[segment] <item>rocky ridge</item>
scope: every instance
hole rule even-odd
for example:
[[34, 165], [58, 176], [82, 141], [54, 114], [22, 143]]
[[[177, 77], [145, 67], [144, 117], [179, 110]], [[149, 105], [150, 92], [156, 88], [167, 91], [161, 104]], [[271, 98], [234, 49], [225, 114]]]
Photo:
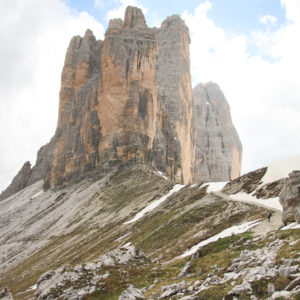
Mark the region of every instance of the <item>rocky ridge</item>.
[[[232, 200], [223, 193], [209, 192], [211, 186], [203, 183], [184, 186], [171, 195], [174, 183], [150, 167], [128, 163], [98, 180], [86, 179], [80, 183], [62, 189], [43, 191], [41, 180], [0, 203], [0, 285], [8, 286], [16, 300], [32, 299], [35, 293], [39, 299], [121, 299], [170, 299], [208, 299], [214, 295], [219, 299], [244, 299], [253, 298], [262, 299], [276, 295], [287, 295], [292, 299], [297, 296], [299, 285], [299, 229], [280, 231], [280, 225], [273, 216], [268, 224], [266, 217], [268, 208]], [[201, 247], [192, 255], [181, 257], [186, 251], [220, 233], [244, 222], [258, 223], [250, 231], [225, 237]], [[251, 182], [257, 187], [265, 171], [259, 170], [240, 180], [246, 189], [246, 180], [251, 187]], [[127, 222], [167, 194], [171, 194], [163, 202], [133, 222]], [[269, 230], [256, 231], [261, 225]], [[237, 189], [237, 180], [233, 186]]]
[[110, 21], [103, 41], [96, 39], [91, 30], [87, 30], [84, 37], [77, 36], [72, 39], [68, 48], [61, 77], [61, 88], [59, 98], [59, 111], [57, 127], [54, 137], [39, 151], [36, 165], [25, 174], [24, 169], [0, 196], [1, 200], [43, 178], [46, 188], [58, 188], [74, 184], [87, 177], [100, 178], [120, 165], [129, 161], [142, 164], [147, 164], [167, 174], [169, 178], [177, 182], [186, 183], [201, 180], [227, 180], [237, 177], [240, 171], [242, 146], [231, 121], [228, 103], [218, 86], [214, 84], [199, 85], [192, 92], [190, 69], [189, 45], [190, 41], [189, 31], [183, 20], [176, 15], [167, 18], [159, 28], [149, 28], [140, 9], [133, 7], [127, 7], [124, 20], [116, 19]]

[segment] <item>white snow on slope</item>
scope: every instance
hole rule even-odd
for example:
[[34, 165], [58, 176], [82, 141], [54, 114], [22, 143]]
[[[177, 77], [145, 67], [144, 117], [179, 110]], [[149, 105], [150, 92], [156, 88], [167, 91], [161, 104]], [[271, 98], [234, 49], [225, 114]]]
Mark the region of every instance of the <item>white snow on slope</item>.
[[137, 213], [135, 217], [128, 221], [123, 223], [124, 224], [128, 224], [133, 223], [140, 219], [141, 218], [147, 213], [151, 211], [161, 204], [162, 203], [169, 197], [176, 192], [177, 192], [184, 187], [184, 185], [178, 184], [177, 184], [173, 186], [173, 187], [169, 192], [169, 193], [159, 199], [154, 201], [138, 213]]
[[166, 180], [168, 180], [168, 178], [163, 172], [159, 171], [157, 171], [157, 174]]
[[282, 212], [283, 210], [281, 205], [279, 201], [279, 197], [272, 198], [266, 199], [261, 199], [257, 198], [251, 194], [248, 194], [244, 192], [239, 192], [241, 193], [233, 194], [229, 195], [229, 197], [235, 200], [240, 201], [251, 203], [256, 203], [269, 208], [278, 210]]
[[28, 292], [31, 291], [38, 289], [37, 288], [37, 284], [36, 284], [32, 286], [23, 292], [20, 292], [16, 294], [18, 295], [23, 294]]
[[227, 237], [232, 235], [233, 234], [239, 234], [247, 231], [251, 228], [259, 224], [259, 220], [254, 220], [256, 221], [247, 222], [243, 224], [239, 225], [235, 225], [231, 227], [226, 229], [214, 236], [213, 236], [206, 240], [202, 241], [188, 250], [180, 256], [177, 258], [183, 258], [189, 256], [193, 254], [202, 247], [210, 243], [217, 241], [218, 239]]
[[31, 199], [35, 199], [36, 198], [44, 192], [42, 189], [41, 191], [40, 191], [32, 196]]
[[295, 229], [299, 229], [300, 228], [300, 224], [296, 223], [298, 222], [293, 222], [295, 223], [292, 223], [286, 226], [281, 228], [281, 230]]
[[282, 159], [273, 163], [269, 165], [266, 173], [262, 179], [262, 183], [261, 186], [268, 183], [278, 180], [282, 178], [288, 177], [288, 174], [294, 170], [300, 170], [300, 155], [295, 155], [297, 156], [293, 156]]
[[228, 182], [207, 182], [209, 183], [205, 183], [198, 188], [202, 188], [206, 186], [207, 186], [207, 190], [206, 191], [207, 193], [221, 191], [223, 188], [227, 183]]
[[127, 237], [131, 234], [129, 233], [126, 234], [116, 239], [115, 241], [119, 241], [118, 242]]

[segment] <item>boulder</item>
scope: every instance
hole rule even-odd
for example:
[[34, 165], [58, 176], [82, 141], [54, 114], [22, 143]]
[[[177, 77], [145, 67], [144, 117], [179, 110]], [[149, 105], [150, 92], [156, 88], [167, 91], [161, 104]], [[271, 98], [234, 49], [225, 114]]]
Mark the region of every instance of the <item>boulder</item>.
[[280, 199], [280, 202], [283, 208], [283, 212], [282, 219], [284, 224], [286, 224], [290, 222], [295, 222], [300, 223], [300, 171], [298, 170], [297, 170], [290, 173], [289, 172], [289, 177], [286, 179], [283, 187], [279, 195]]

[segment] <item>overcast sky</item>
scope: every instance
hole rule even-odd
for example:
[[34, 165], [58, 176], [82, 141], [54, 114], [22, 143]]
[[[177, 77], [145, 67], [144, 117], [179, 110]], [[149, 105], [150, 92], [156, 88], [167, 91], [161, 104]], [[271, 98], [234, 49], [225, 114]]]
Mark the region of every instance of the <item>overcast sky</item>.
[[6, 187], [27, 159], [34, 165], [38, 149], [52, 137], [56, 128], [61, 71], [67, 47], [72, 36], [83, 35], [86, 29], [90, 28], [98, 39], [103, 39], [109, 18], [122, 17], [127, 4], [141, 7], [145, 14], [148, 26], [159, 26], [166, 17], [173, 14], [179, 14], [190, 28], [191, 42], [190, 48], [193, 86], [200, 82], [214, 81], [221, 87], [231, 107], [232, 118], [243, 144], [243, 173], [264, 166], [275, 160], [300, 153], [300, 4], [300, 0], [209, 0], [162, 1], [151, 0], [0, 0], [0, 140], [0, 191]]

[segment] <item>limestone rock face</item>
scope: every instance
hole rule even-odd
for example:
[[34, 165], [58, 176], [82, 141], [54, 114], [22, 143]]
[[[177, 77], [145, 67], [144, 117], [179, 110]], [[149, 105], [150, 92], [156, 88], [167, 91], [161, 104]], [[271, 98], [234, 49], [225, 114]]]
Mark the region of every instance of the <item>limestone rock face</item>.
[[289, 174], [289, 176], [285, 181], [284, 185], [279, 195], [280, 201], [281, 204], [283, 208], [283, 212], [282, 219], [285, 225], [289, 222], [295, 222], [300, 223], [300, 171], [294, 171]]
[[[94, 177], [101, 176], [122, 164], [129, 162], [147, 164], [167, 174], [172, 181], [185, 183], [202, 180], [226, 180], [239, 176], [241, 156], [241, 146], [236, 132], [231, 121], [228, 103], [219, 88], [213, 84], [196, 86], [193, 94], [191, 83], [189, 46], [190, 40], [189, 31], [183, 20], [176, 15], [167, 18], [159, 28], [149, 28], [140, 9], [129, 6], [126, 10], [124, 20], [116, 19], [110, 21], [104, 41], [96, 40], [91, 30], [87, 30], [84, 37], [73, 37], [68, 48], [61, 77], [61, 88], [59, 98], [59, 112], [56, 132], [52, 140], [39, 151], [37, 162], [30, 174], [24, 178], [25, 186], [44, 178], [45, 187], [55, 188], [69, 185], [89, 176]], [[23, 188], [24, 184], [10, 190], [15, 192], [19, 188]]]
[[132, 28], [138, 25], [146, 27], [146, 23], [142, 10], [136, 7], [128, 6], [126, 9], [124, 23], [124, 29], [131, 28]]
[[29, 180], [32, 171], [30, 162], [28, 161], [22, 166], [21, 170], [18, 173], [13, 179], [11, 184], [4, 190], [0, 196], [0, 200], [2, 200], [17, 192], [21, 190], [27, 186], [28, 178]]
[[191, 137], [192, 94], [190, 74], [189, 49], [190, 40], [188, 30], [183, 21], [177, 16], [168, 18], [159, 30], [148, 28], [141, 10], [133, 7], [127, 7], [124, 21], [119, 19], [111, 20], [103, 41], [97, 41], [89, 29], [83, 38], [77, 37], [73, 38], [68, 49], [63, 71], [58, 124], [55, 136], [56, 141], [51, 169], [46, 178], [46, 183], [51, 187], [67, 185], [95, 172], [110, 170], [114, 166], [130, 161], [149, 164], [167, 173], [170, 178], [178, 182], [188, 182], [192, 180], [191, 166], [193, 158], [193, 151]]
[[[170, 121], [172, 130], [175, 138], [167, 137], [168, 140], [166, 152], [166, 159], [168, 163], [168, 173], [178, 181], [189, 182], [193, 180], [191, 170], [193, 162], [194, 152], [191, 137], [192, 105], [192, 93], [190, 69], [190, 61], [189, 48], [190, 40], [189, 31], [184, 22], [179, 16], [175, 15], [166, 19], [162, 24], [157, 36], [158, 54], [156, 66], [156, 79], [158, 87], [158, 97]], [[177, 155], [179, 157], [174, 160]]]
[[229, 105], [223, 93], [217, 84], [211, 82], [206, 84], [198, 84], [193, 90], [193, 118], [195, 145], [195, 151], [194, 172], [193, 177], [197, 180], [227, 181], [239, 177], [241, 168], [242, 148], [240, 140], [236, 130], [232, 123]]

